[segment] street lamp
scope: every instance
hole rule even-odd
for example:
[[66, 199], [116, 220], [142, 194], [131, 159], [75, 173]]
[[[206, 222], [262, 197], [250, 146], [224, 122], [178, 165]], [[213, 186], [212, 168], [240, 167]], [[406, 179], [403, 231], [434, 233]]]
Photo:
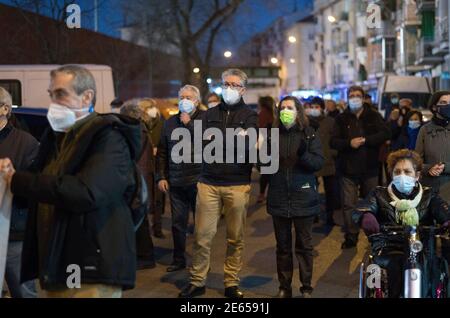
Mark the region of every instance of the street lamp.
[[274, 64], [278, 64], [279, 60], [275, 57], [272, 57], [271, 59], [271, 63]]
[[337, 20], [334, 16], [330, 15], [328, 17], [328, 21], [331, 23], [335, 23]]
[[291, 64], [295, 64], [296, 62], [297, 61], [293, 58], [291, 58], [290, 61]]
[[193, 69], [193, 73], [198, 74], [200, 71], [201, 70], [197, 67]]
[[232, 56], [232, 52], [230, 51], [225, 51], [224, 53], [224, 57], [227, 58], [231, 58]]
[[288, 41], [293, 44], [297, 42], [297, 40], [295, 36], [289, 36]]

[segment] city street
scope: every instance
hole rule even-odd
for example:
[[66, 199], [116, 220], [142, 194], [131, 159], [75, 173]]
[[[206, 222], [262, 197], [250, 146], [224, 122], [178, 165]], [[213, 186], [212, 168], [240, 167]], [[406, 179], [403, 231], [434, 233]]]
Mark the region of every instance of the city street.
[[[354, 298], [358, 296], [358, 266], [364, 255], [367, 245], [366, 237], [361, 233], [361, 239], [357, 249], [341, 250], [340, 246], [344, 238], [339, 226], [335, 226], [330, 233], [327, 233], [322, 220], [313, 228], [313, 240], [315, 251], [313, 282], [314, 292], [312, 296], [318, 298]], [[246, 297], [271, 297], [277, 293], [278, 285], [276, 272], [275, 241], [271, 216], [266, 213], [265, 205], [255, 204], [259, 187], [256, 174], [253, 175], [252, 193], [246, 227], [246, 244], [244, 252], [244, 265], [241, 274], [241, 285]], [[177, 297], [179, 291], [188, 281], [188, 270], [174, 273], [166, 273], [166, 267], [171, 263], [172, 243], [170, 229], [170, 210], [166, 204], [166, 212], [163, 218], [163, 225], [166, 239], [153, 238], [155, 249], [157, 264], [156, 268], [137, 272], [136, 288], [124, 293], [124, 297], [143, 298], [168, 298]], [[223, 263], [225, 255], [225, 224], [223, 220], [219, 224], [218, 231], [212, 247], [211, 264], [211, 271], [208, 277], [206, 298], [223, 297]], [[293, 288], [294, 297], [299, 297], [298, 266], [294, 273]], [[189, 234], [187, 243], [189, 259], [191, 255], [193, 236]], [[335, 212], [335, 220], [341, 224], [341, 218]]]

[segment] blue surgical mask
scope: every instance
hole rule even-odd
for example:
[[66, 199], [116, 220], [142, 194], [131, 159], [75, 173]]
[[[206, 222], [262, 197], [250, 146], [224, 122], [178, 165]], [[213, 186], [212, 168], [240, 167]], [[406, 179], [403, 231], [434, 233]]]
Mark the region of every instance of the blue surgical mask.
[[397, 105], [399, 103], [399, 99], [397, 98], [392, 98], [391, 101], [391, 103]]
[[309, 116], [310, 115], [312, 117], [320, 117], [321, 115], [321, 110], [319, 109], [311, 109], [310, 112]]
[[349, 99], [349, 104], [350, 110], [354, 112], [359, 110], [363, 106], [363, 102], [362, 98], [356, 97], [354, 98]]
[[190, 100], [186, 99], [183, 99], [179, 101], [179, 109], [181, 113], [186, 113], [190, 114], [195, 108], [195, 104]]
[[397, 175], [399, 176], [394, 176], [393, 179], [392, 183], [398, 191], [406, 195], [412, 194], [411, 193], [416, 185], [417, 182], [416, 178], [404, 175]]
[[421, 124], [421, 122], [420, 121], [410, 120], [408, 125], [410, 129], [416, 129], [420, 128]]

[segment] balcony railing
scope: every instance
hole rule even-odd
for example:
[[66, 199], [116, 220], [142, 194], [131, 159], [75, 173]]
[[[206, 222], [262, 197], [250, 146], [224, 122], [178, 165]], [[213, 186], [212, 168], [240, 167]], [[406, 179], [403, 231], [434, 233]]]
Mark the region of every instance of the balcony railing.
[[416, 55], [416, 65], [435, 65], [441, 63], [443, 60], [443, 58], [438, 56], [434, 56], [433, 54], [433, 50], [435, 47], [435, 42], [433, 38], [426, 37], [422, 37], [419, 41], [417, 46]]
[[435, 10], [435, 1], [433, 0], [416, 0], [417, 8], [417, 13], [419, 13], [425, 11], [430, 11]]
[[442, 42], [448, 42], [449, 40], [449, 24], [448, 17], [445, 17], [440, 19], [440, 21], [436, 21], [435, 28], [435, 44], [439, 45]]
[[382, 21], [381, 23], [381, 27], [379, 28], [374, 28], [369, 30], [369, 37], [373, 39], [376, 38], [394, 38], [396, 37], [396, 33], [395, 28], [392, 22], [390, 21]]

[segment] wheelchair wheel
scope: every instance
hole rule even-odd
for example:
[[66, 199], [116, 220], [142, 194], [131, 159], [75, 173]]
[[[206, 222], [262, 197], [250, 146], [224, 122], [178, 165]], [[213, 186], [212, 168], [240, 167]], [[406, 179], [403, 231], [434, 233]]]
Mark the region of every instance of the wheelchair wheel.
[[377, 266], [373, 261], [373, 257], [370, 255], [365, 258], [365, 260], [360, 264], [359, 283], [359, 298], [388, 298], [387, 279], [387, 275], [386, 271], [382, 268]]

